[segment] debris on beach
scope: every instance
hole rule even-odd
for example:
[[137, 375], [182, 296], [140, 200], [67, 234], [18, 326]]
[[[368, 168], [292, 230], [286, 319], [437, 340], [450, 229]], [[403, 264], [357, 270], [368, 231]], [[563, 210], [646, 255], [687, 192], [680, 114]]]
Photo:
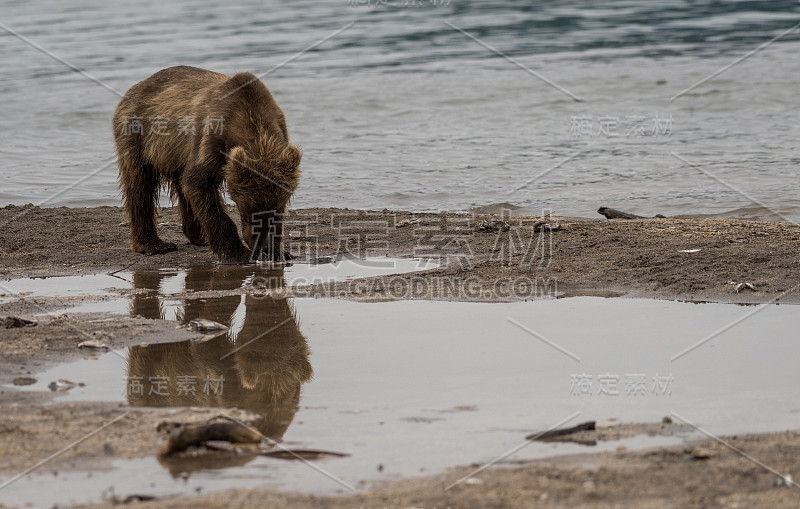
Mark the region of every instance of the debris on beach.
[[410, 225], [417, 224], [421, 221], [420, 220], [415, 218], [416, 219], [404, 219], [395, 224], [395, 228], [402, 228]]
[[159, 225], [157, 226], [165, 228], [169, 228], [175, 231], [182, 231], [182, 225], [180, 224], [174, 223], [162, 222], [157, 224]]
[[228, 327], [224, 325], [214, 321], [202, 318], [195, 318], [190, 321], [189, 325], [192, 330], [199, 332], [220, 332], [228, 330]]
[[548, 219], [537, 221], [534, 225], [534, 232], [551, 231], [559, 231], [563, 229], [559, 222], [553, 221], [548, 218]]
[[102, 499], [107, 501], [114, 505], [125, 505], [133, 503], [153, 501], [160, 499], [153, 495], [142, 494], [116, 495], [113, 485], [102, 492]]
[[698, 248], [694, 249], [691, 249], [679, 250], [679, 252], [684, 253], [694, 253], [699, 252], [702, 250]]
[[90, 340], [84, 341], [78, 344], [78, 348], [86, 348], [105, 349], [109, 348], [108, 344], [100, 340], [94, 339]]
[[13, 316], [8, 316], [0, 322], [6, 328], [12, 328], [31, 327], [37, 325], [37, 321], [28, 320]]
[[192, 446], [200, 445], [206, 442], [219, 441], [238, 443], [257, 444], [261, 442], [263, 435], [254, 429], [244, 424], [220, 415], [202, 423], [195, 423], [189, 424], [164, 422], [158, 425], [157, 431], [167, 431], [169, 437], [160, 454], [164, 456], [183, 451]]
[[[485, 219], [477, 224], [476, 231], [491, 232], [508, 232], [511, 228], [512, 224], [502, 219]], [[538, 219], [534, 222], [533, 227], [534, 232], [551, 231], [558, 231], [562, 229], [562, 227], [558, 222], [553, 220], [548, 216], [543, 216], [543, 219]]]
[[734, 286], [734, 290], [737, 294], [744, 290], [757, 291], [755, 285], [747, 282], [738, 282], [730, 280], [725, 284]]
[[138, 494], [133, 494], [122, 497], [116, 497], [111, 500], [112, 504], [117, 505], [125, 505], [133, 503], [145, 502], [157, 500], [159, 499], [154, 495]]
[[[187, 450], [191, 447], [202, 447], [209, 451], [226, 452], [241, 455], [263, 456], [278, 459], [307, 461], [335, 457], [346, 457], [350, 454], [333, 451], [313, 449], [290, 449], [279, 445], [275, 449], [276, 443], [268, 439], [257, 430], [242, 422], [224, 415], [220, 415], [200, 423], [161, 422], [158, 426], [156, 431], [168, 434], [168, 440], [161, 450], [160, 455], [164, 457]], [[262, 444], [262, 448], [250, 449], [241, 449], [233, 444]], [[271, 450], [263, 450], [267, 447]]]
[[534, 440], [545, 441], [557, 438], [562, 438], [583, 431], [592, 431], [596, 430], [596, 421], [588, 421], [568, 428], [563, 428], [545, 431], [546, 432], [536, 433], [526, 436], [526, 440]]
[[279, 449], [260, 453], [260, 455], [273, 458], [287, 460], [313, 460], [331, 457], [348, 457], [350, 454], [333, 451], [310, 449], [293, 449], [281, 448]]
[[497, 219], [491, 220], [482, 220], [477, 226], [477, 230], [482, 231], [500, 231], [504, 232], [509, 231], [511, 225], [507, 222], [503, 220]]
[[18, 377], [13, 379], [13, 385], [18, 386], [26, 386], [35, 384], [37, 381], [37, 379], [32, 377]]
[[61, 393], [66, 392], [76, 387], [83, 387], [86, 385], [83, 383], [77, 383], [67, 379], [62, 379], [49, 383], [48, 388], [52, 391]]
[[689, 452], [694, 460], [706, 460], [716, 455], [715, 454], [714, 451], [706, 447], [701, 446], [697, 446], [690, 449]]
[[660, 214], [650, 217], [641, 216], [634, 214], [614, 209], [607, 207], [599, 207], [597, 212], [602, 215], [603, 215], [608, 219], [643, 219], [662, 218], [666, 218], [666, 216]]

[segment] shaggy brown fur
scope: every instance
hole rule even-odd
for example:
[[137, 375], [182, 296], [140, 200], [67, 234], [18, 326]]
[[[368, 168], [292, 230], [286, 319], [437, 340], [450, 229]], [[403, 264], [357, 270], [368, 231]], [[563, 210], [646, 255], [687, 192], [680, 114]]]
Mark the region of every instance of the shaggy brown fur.
[[[131, 230], [133, 250], [150, 255], [175, 250], [176, 246], [161, 240], [156, 232], [155, 209], [160, 187], [165, 184], [180, 208], [184, 233], [192, 244], [203, 245], [207, 242], [223, 263], [245, 263], [265, 252], [268, 260], [282, 260], [282, 216], [299, 181], [301, 151], [290, 143], [285, 117], [265, 85], [251, 73], [240, 73], [231, 77], [199, 68], [181, 66], [164, 69], [130, 88], [114, 112], [113, 125], [118, 160], [120, 185]], [[243, 237], [250, 250], [243, 245], [232, 220], [226, 214], [220, 188], [224, 182], [240, 213]]]

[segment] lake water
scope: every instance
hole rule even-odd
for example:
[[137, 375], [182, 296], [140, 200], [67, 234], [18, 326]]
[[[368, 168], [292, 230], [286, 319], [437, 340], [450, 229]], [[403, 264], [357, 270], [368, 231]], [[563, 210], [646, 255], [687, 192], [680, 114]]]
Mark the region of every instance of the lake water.
[[[164, 67], [186, 63], [227, 73], [250, 71], [261, 75], [288, 116], [293, 141], [304, 148], [303, 176], [294, 207], [323, 206], [427, 211], [460, 210], [505, 202], [537, 214], [546, 208], [559, 214], [594, 217], [600, 205], [651, 215], [656, 213], [800, 220], [800, 140], [797, 112], [799, 29], [786, 33], [800, 22], [800, 3], [792, 1], [748, 2], [543, 2], [477, 2], [458, 0], [362, 0], [258, 2], [212, 4], [189, 1], [94, 2], [73, 0], [61, 2], [4, 1], [0, 18], [0, 132], [0, 205], [34, 203], [44, 206], [119, 205], [110, 122], [119, 96], [13, 35], [10, 29], [119, 92]], [[672, 98], [777, 36], [774, 43], [671, 102]], [[488, 47], [514, 60], [522, 69]]]

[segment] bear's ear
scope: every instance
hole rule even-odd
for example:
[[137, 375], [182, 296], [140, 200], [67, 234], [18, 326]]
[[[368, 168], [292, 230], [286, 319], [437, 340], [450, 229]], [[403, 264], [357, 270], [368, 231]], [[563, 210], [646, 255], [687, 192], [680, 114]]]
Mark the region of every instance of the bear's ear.
[[302, 152], [297, 146], [293, 145], [287, 145], [282, 152], [280, 157], [282, 163], [285, 168], [292, 170], [299, 168], [302, 156]]

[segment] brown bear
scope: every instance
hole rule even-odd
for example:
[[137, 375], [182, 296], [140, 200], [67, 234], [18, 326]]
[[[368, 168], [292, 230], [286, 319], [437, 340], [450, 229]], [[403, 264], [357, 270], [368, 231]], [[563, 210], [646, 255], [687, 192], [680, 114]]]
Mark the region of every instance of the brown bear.
[[[156, 232], [155, 212], [160, 186], [166, 185], [180, 209], [183, 232], [193, 245], [209, 245], [222, 263], [246, 263], [262, 256], [271, 261], [282, 261], [282, 216], [299, 181], [301, 153], [298, 147], [290, 144], [285, 116], [266, 86], [252, 73], [241, 73], [231, 76], [189, 66], [178, 66], [161, 70], [128, 90], [115, 110], [113, 121], [121, 191], [130, 226], [134, 251], [151, 255], [176, 250], [175, 244], [162, 241]], [[221, 191], [223, 184], [240, 212], [242, 236], [249, 249], [244, 246], [231, 219], [226, 213]]]

